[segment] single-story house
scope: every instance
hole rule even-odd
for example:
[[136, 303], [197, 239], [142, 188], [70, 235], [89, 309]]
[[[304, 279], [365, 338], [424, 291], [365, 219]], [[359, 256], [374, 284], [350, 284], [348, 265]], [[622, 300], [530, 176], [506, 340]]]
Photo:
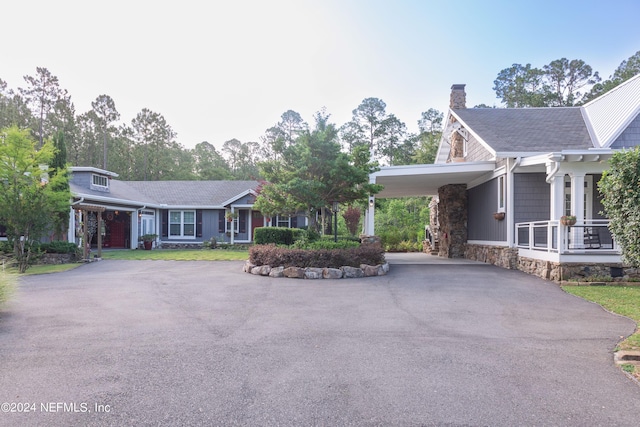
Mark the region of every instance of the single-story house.
[[[608, 229], [597, 185], [615, 151], [640, 145], [640, 74], [598, 98], [580, 107], [528, 108], [466, 108], [465, 85], [453, 85], [447, 117], [435, 164], [385, 167], [371, 175], [370, 182], [385, 185], [378, 197], [433, 196], [435, 216], [428, 229], [433, 249], [442, 257], [462, 257], [492, 263], [506, 268], [519, 269], [553, 280], [560, 280], [579, 275], [621, 275], [635, 272], [622, 269], [620, 250]], [[367, 212], [365, 234], [374, 234], [373, 197]], [[560, 220], [563, 215], [574, 215], [578, 221], [573, 225], [563, 225]]]
[[[256, 227], [273, 226], [296, 228], [307, 225], [305, 216], [278, 216], [267, 218], [253, 208], [259, 186], [258, 181], [120, 181], [115, 173], [92, 167], [71, 167], [70, 186], [73, 197], [70, 216], [68, 241], [79, 241], [84, 232], [84, 221], [93, 222], [95, 230], [90, 239], [93, 245], [110, 248], [137, 248], [139, 235], [154, 234], [158, 236], [154, 244], [167, 248], [178, 247], [201, 246], [203, 242], [216, 238], [218, 242], [241, 243], [251, 243]], [[98, 232], [98, 222], [103, 224]]]

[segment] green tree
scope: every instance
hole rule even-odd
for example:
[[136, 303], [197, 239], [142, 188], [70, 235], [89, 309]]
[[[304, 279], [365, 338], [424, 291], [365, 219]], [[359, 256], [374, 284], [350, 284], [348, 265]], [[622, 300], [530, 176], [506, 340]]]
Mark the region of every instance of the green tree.
[[226, 161], [229, 166], [233, 178], [237, 180], [248, 180], [255, 179], [259, 176], [258, 159], [258, 155], [260, 148], [258, 142], [251, 142], [243, 143], [235, 138], [227, 141], [223, 144], [222, 151], [226, 156]]
[[0, 131], [0, 202], [0, 222], [5, 226], [8, 239], [12, 244], [19, 271], [26, 271], [39, 241], [52, 226], [51, 219], [64, 211], [68, 214], [71, 195], [69, 191], [60, 190], [68, 178], [66, 174], [48, 167], [54, 156], [54, 145], [47, 141], [38, 151], [36, 142], [31, 138], [28, 130], [21, 130], [15, 126]]
[[203, 141], [195, 146], [192, 152], [195, 163], [195, 171], [199, 180], [227, 180], [232, 178], [229, 168], [224, 158], [216, 149], [213, 145], [206, 141]]
[[623, 61], [614, 72], [612, 76], [607, 80], [597, 83], [592, 87], [590, 92], [582, 99], [582, 103], [585, 103], [600, 96], [616, 87], [625, 81], [639, 74], [640, 74], [640, 51], [638, 51], [628, 59]]
[[140, 180], [156, 180], [171, 179], [176, 173], [179, 166], [175, 161], [175, 156], [180, 147], [175, 143], [176, 134], [163, 116], [144, 107], [132, 121], [133, 137], [136, 144], [136, 151], [138, 155], [136, 163], [136, 171]]
[[102, 168], [106, 170], [107, 169], [108, 155], [108, 144], [107, 142], [110, 137], [113, 130], [110, 128], [112, 123], [120, 119], [120, 115], [115, 106], [113, 99], [107, 95], [99, 95], [91, 104], [96, 117], [98, 125], [102, 134], [103, 140], [103, 161]]
[[43, 67], [36, 67], [36, 76], [24, 76], [24, 79], [27, 83], [27, 87], [19, 89], [23, 97], [32, 110], [33, 114], [38, 119], [38, 128], [36, 132], [39, 140], [39, 145], [42, 146], [45, 138], [45, 121], [49, 112], [54, 106], [60, 98], [66, 95], [64, 91], [59, 86], [58, 78], [51, 74], [49, 70]]
[[640, 267], [640, 146], [633, 150], [616, 152], [611, 158], [609, 170], [605, 171], [598, 185], [599, 190], [603, 198], [602, 202], [606, 213], [610, 220], [609, 228], [622, 250], [622, 258], [624, 262], [636, 267]]
[[259, 164], [260, 170], [267, 181], [262, 185], [255, 207], [268, 216], [276, 214], [293, 214], [299, 212], [306, 212], [310, 220], [310, 226], [315, 228], [315, 214], [323, 209], [330, 207], [335, 200], [346, 204], [366, 199], [369, 194], [376, 194], [381, 186], [368, 184], [369, 173], [374, 169], [369, 165], [355, 166], [351, 155], [341, 152], [338, 140], [338, 131], [334, 124], [328, 122], [329, 115], [322, 111], [315, 114], [315, 129], [303, 133], [296, 142], [284, 151], [281, 159], [265, 161]]
[[16, 125], [21, 128], [26, 128], [31, 127], [33, 120], [32, 114], [24, 100], [20, 95], [9, 88], [6, 82], [0, 79], [0, 128]]
[[385, 121], [388, 117], [386, 110], [386, 103], [380, 99], [376, 98], [365, 98], [357, 108], [352, 111], [352, 120], [341, 127], [342, 140], [346, 141], [351, 153], [356, 146], [366, 146], [373, 158], [379, 159], [380, 155], [375, 151], [380, 147], [385, 146], [384, 140], [385, 132]]
[[562, 58], [551, 62], [541, 69], [532, 67], [531, 64], [514, 64], [509, 68], [500, 71], [494, 83], [494, 90], [497, 96], [508, 108], [563, 106], [572, 106], [578, 104], [584, 95], [580, 91], [583, 87], [597, 83], [600, 79], [598, 72], [593, 72], [592, 68], [583, 61], [578, 59], [570, 60]]
[[422, 112], [420, 121], [418, 119], [418, 126], [420, 132], [418, 136], [417, 148], [414, 157], [414, 162], [421, 164], [430, 164], [434, 163], [437, 152], [440, 139], [442, 135], [443, 113], [436, 109], [430, 108], [426, 112]]
[[287, 147], [293, 144], [302, 132], [308, 129], [308, 125], [302, 118], [299, 113], [292, 110], [288, 110], [281, 115], [281, 121], [267, 130], [262, 138], [262, 147], [265, 159], [277, 159]]

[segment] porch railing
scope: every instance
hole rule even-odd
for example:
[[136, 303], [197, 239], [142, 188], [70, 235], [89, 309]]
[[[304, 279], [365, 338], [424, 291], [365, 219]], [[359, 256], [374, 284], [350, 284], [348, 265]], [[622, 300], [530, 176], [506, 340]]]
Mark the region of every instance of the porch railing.
[[592, 219], [570, 226], [563, 225], [558, 221], [541, 221], [520, 223], [516, 223], [516, 244], [518, 248], [564, 254], [605, 253], [619, 253], [619, 249], [608, 227], [609, 220]]

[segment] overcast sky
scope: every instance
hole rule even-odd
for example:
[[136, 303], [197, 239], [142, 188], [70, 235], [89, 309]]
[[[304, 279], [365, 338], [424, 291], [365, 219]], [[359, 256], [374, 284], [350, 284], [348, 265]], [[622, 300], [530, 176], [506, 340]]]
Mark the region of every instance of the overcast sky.
[[607, 79], [622, 61], [640, 50], [639, 1], [541, 0], [432, 1], [426, 0], [278, 0], [218, 1], [112, 0], [99, 2], [83, 0], [19, 0], [2, 4], [0, 66], [0, 77], [14, 90], [24, 85], [23, 75], [34, 75], [36, 67], [45, 67], [59, 78], [61, 87], [70, 92], [78, 114], [89, 110], [91, 102], [100, 94], [112, 96], [124, 122], [129, 123], [143, 107], [162, 114], [178, 135], [178, 142], [189, 148], [204, 140], [221, 147], [225, 140], [258, 141], [266, 129], [278, 122], [282, 113], [292, 108], [311, 124], [313, 113], [324, 106], [338, 126], [351, 119], [351, 113], [365, 97], [381, 98], [387, 105], [387, 112], [394, 114], [415, 132], [420, 114], [430, 108], [446, 111], [450, 88], [453, 83], [466, 83], [468, 107], [482, 103], [500, 106], [491, 87], [499, 71], [517, 63], [540, 67], [558, 58], [582, 59]]

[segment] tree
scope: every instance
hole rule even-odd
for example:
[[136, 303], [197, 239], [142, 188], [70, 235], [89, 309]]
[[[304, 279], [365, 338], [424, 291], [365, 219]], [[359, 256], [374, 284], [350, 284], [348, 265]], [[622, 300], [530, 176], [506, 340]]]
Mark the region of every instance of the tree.
[[544, 67], [545, 75], [547, 81], [552, 89], [549, 98], [551, 106], [572, 106], [579, 102], [583, 95], [579, 90], [586, 85], [593, 85], [601, 80], [597, 72], [594, 73], [591, 66], [587, 65], [584, 61], [576, 59], [570, 61], [566, 58], [562, 58], [554, 61]]
[[60, 173], [47, 166], [53, 158], [55, 149], [51, 143], [47, 141], [38, 151], [36, 147], [37, 143], [31, 137], [28, 130], [21, 130], [15, 126], [0, 130], [0, 213], [0, 222], [5, 226], [8, 239], [13, 245], [15, 258], [20, 272], [26, 271], [37, 244], [51, 225], [51, 218], [63, 212], [69, 213], [70, 192], [59, 190], [68, 178], [65, 173]]
[[265, 161], [259, 164], [260, 170], [267, 181], [261, 186], [255, 207], [268, 217], [277, 214], [293, 214], [301, 211], [306, 212], [310, 220], [310, 227], [315, 227], [315, 213], [330, 206], [334, 200], [347, 204], [364, 199], [380, 190], [380, 186], [368, 184], [369, 173], [373, 171], [373, 167], [359, 167], [354, 165], [352, 156], [342, 152], [338, 140], [338, 131], [334, 124], [328, 123], [329, 115], [323, 111], [315, 114], [315, 128], [302, 134], [295, 143], [284, 151], [281, 159]]
[[106, 170], [108, 160], [107, 151], [107, 140], [110, 132], [109, 128], [112, 123], [120, 119], [120, 115], [115, 106], [113, 99], [107, 95], [99, 95], [91, 104], [97, 118], [99, 127], [102, 133], [103, 139], [103, 161], [102, 168]]
[[212, 144], [206, 141], [203, 141], [195, 146], [192, 153], [195, 163], [195, 170], [196, 174], [200, 180], [224, 180], [231, 179], [231, 174], [228, 166], [225, 160]]
[[247, 180], [256, 179], [260, 173], [257, 165], [258, 161], [259, 145], [257, 142], [251, 142], [243, 143], [235, 138], [227, 141], [223, 145], [222, 150], [226, 155], [226, 160], [234, 179], [239, 180]]
[[175, 142], [176, 135], [163, 116], [144, 107], [132, 121], [133, 137], [136, 144], [137, 152], [142, 152], [142, 162], [136, 161], [136, 172], [138, 175], [138, 179], [147, 180], [152, 180], [171, 179], [172, 173], [176, 172], [177, 166], [173, 155], [178, 147]]
[[623, 61], [614, 72], [612, 76], [607, 80], [597, 83], [592, 87], [590, 92], [582, 99], [581, 103], [585, 103], [600, 96], [616, 87], [625, 81], [639, 74], [640, 74], [640, 51], [638, 51], [628, 59]]
[[385, 128], [385, 119], [387, 119], [386, 104], [381, 99], [375, 98], [365, 98], [357, 108], [352, 111], [352, 120], [346, 124], [341, 128], [342, 138], [347, 141], [351, 152], [355, 146], [363, 145], [367, 147], [373, 158], [379, 158], [379, 154], [375, 152], [377, 148], [386, 145], [380, 140], [384, 138]]
[[281, 121], [267, 130], [262, 138], [263, 150], [266, 158], [277, 159], [287, 147], [294, 143], [300, 134], [308, 128], [307, 124], [298, 113], [292, 110], [288, 110], [281, 115]]
[[36, 67], [36, 76], [24, 76], [24, 80], [28, 83], [28, 87], [19, 89], [27, 104], [31, 106], [33, 115], [38, 118], [38, 129], [37, 133], [39, 141], [39, 146], [43, 145], [45, 130], [45, 120], [49, 112], [60, 98], [67, 94], [60, 89], [57, 77], [51, 74], [48, 69], [41, 67]]
[[508, 108], [563, 106], [573, 106], [580, 102], [583, 95], [579, 90], [585, 86], [597, 83], [600, 79], [597, 72], [593, 72], [592, 68], [583, 61], [578, 59], [570, 60], [562, 58], [554, 61], [540, 69], [531, 67], [531, 64], [514, 64], [510, 67], [501, 71], [494, 82], [494, 90], [497, 96]]
[[418, 141], [418, 147], [414, 156], [414, 161], [421, 164], [430, 164], [434, 163], [442, 133], [443, 113], [435, 109], [431, 108], [421, 114], [421, 118], [418, 123], [420, 133], [417, 137]]
[[6, 82], [0, 79], [0, 128], [16, 125], [21, 128], [26, 128], [31, 126], [33, 121], [33, 117], [27, 105], [22, 97], [9, 88]]
[[610, 169], [604, 172], [598, 186], [600, 192], [603, 197], [602, 201], [606, 214], [610, 220], [609, 228], [622, 250], [622, 258], [624, 262], [636, 267], [640, 267], [640, 146], [631, 151], [620, 151], [613, 154], [610, 163]]

